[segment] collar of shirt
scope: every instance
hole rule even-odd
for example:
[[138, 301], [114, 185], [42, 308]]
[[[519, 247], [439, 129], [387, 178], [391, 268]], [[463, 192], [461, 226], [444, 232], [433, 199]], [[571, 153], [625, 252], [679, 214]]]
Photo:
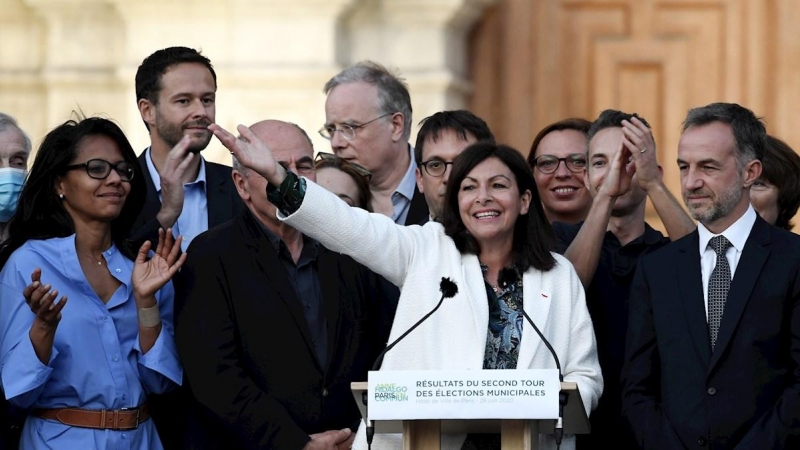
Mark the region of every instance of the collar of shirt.
[[[269, 241], [271, 246], [279, 256], [282, 254], [282, 247], [288, 256], [288, 249], [279, 236], [274, 233], [255, 217], [254, 218]], [[318, 253], [318, 242], [312, 238], [311, 238], [303, 234], [303, 249], [301, 255], [301, 260], [307, 259], [311, 261], [316, 260]], [[298, 261], [299, 266], [302, 261]]]
[[[740, 255], [742, 252], [750, 232], [756, 220], [756, 214], [752, 206], [749, 205], [747, 211], [735, 222], [720, 234], [725, 236]], [[717, 236], [707, 229], [702, 223], [698, 223], [699, 245], [699, 251], [701, 258], [708, 248], [708, 243], [713, 237]]]
[[[151, 156], [151, 147], [148, 147], [145, 151], [145, 157], [148, 170], [157, 192], [160, 196], [161, 190], [160, 176], [154, 165]], [[204, 159], [198, 154], [200, 158], [200, 166], [198, 174], [195, 180], [184, 185], [188, 187], [196, 185], [205, 191], [206, 181], [206, 173]]]
[[[392, 197], [392, 201], [394, 208], [392, 219], [398, 222], [398, 218], [405, 212], [406, 213], [415, 192], [416, 186], [416, 176], [415, 172], [417, 167], [414, 157], [414, 149], [409, 144], [410, 164], [403, 178], [396, 189]], [[400, 201], [400, 197], [402, 197], [402, 201]]]

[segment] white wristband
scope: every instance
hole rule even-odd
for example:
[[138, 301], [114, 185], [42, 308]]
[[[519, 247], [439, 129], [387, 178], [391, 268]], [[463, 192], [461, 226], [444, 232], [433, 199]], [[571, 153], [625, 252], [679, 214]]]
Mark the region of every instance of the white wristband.
[[148, 308], [138, 309], [138, 317], [139, 325], [145, 328], [152, 328], [158, 326], [161, 322], [160, 312], [157, 304], [153, 306]]

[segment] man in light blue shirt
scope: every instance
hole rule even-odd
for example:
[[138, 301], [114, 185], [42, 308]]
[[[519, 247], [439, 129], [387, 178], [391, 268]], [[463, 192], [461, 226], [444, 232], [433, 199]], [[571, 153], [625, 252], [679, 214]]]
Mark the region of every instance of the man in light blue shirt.
[[410, 96], [405, 82], [377, 63], [364, 61], [347, 68], [329, 80], [324, 87], [326, 95], [326, 123], [319, 131], [320, 135], [331, 141], [331, 147], [334, 153], [348, 161], [362, 166], [371, 172], [370, 187], [372, 197], [371, 210], [389, 216], [398, 224], [420, 224], [428, 219], [428, 208], [423, 195], [416, 187], [414, 153], [408, 142], [411, 130], [412, 116]]
[[183, 235], [182, 250], [186, 250], [194, 237], [208, 229], [232, 218], [242, 210], [242, 204], [233, 185], [229, 167], [205, 161], [199, 154], [209, 143], [211, 135], [207, 128], [215, 119], [216, 75], [210, 61], [195, 50], [183, 47], [172, 47], [157, 51], [144, 60], [136, 73], [136, 89], [138, 108], [151, 137], [151, 146], [143, 152], [139, 159], [147, 184], [147, 201], [133, 228], [133, 240], [138, 243], [148, 239], [156, 243], [158, 229], [171, 227], [175, 236]]

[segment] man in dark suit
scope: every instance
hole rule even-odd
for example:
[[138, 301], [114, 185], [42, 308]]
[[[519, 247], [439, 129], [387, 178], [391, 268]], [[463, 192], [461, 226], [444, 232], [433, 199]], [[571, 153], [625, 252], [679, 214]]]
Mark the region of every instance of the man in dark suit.
[[229, 167], [205, 161], [199, 154], [209, 143], [212, 134], [206, 129], [215, 119], [216, 74], [209, 60], [194, 49], [182, 47], [171, 47], [154, 52], [143, 61], [136, 74], [136, 92], [139, 111], [151, 137], [151, 146], [140, 155], [139, 159], [147, 187], [147, 200], [133, 228], [133, 240], [138, 243], [148, 239], [156, 243], [158, 228], [172, 228], [174, 235], [183, 235], [182, 250], [186, 249], [196, 235], [233, 217], [241, 211], [242, 205], [233, 185]]
[[[206, 129], [215, 119], [216, 74], [208, 58], [193, 49], [182, 47], [171, 47], [156, 51], [145, 59], [137, 70], [135, 82], [138, 108], [151, 139], [151, 146], [140, 155], [139, 160], [146, 183], [147, 194], [146, 201], [132, 228], [132, 240], [138, 245], [146, 240], [157, 243], [159, 228], [171, 228], [174, 236], [183, 235], [181, 250], [185, 251], [195, 236], [234, 217], [242, 210], [242, 204], [233, 184], [229, 167], [205, 161], [199, 154], [210, 143], [211, 133]], [[182, 448], [184, 408], [189, 400], [183, 388], [163, 395], [151, 395], [149, 399], [151, 413], [165, 448], [170, 450]], [[179, 315], [182, 305], [175, 303], [175, 318]]]
[[800, 418], [800, 237], [771, 226], [757, 216], [749, 201], [749, 188], [761, 173], [761, 162], [766, 136], [764, 125], [750, 111], [738, 105], [717, 103], [688, 111], [678, 149], [683, 199], [690, 213], [700, 223], [696, 231], [645, 258], [640, 264], [631, 289], [626, 358], [623, 374], [623, 411], [641, 448], [781, 449], [799, 448]]
[[[176, 338], [189, 385], [201, 408], [197, 427], [189, 429], [187, 448], [313, 450], [347, 449], [353, 440], [360, 416], [349, 386], [352, 381], [366, 380], [367, 371], [387, 340], [389, 328], [383, 308], [397, 303], [383, 298], [378, 277], [350, 258], [331, 251], [277, 220], [275, 207], [266, 199], [266, 179], [234, 162], [233, 178], [246, 208], [240, 216], [199, 236], [188, 251], [189, 256], [182, 270], [179, 296], [186, 304], [176, 328]], [[262, 121], [250, 127], [270, 148], [278, 161], [290, 170], [311, 180], [315, 179], [312, 144], [300, 127], [280, 121]]]
[[325, 107], [326, 123], [319, 131], [320, 135], [330, 141], [332, 150], [336, 155], [365, 167], [371, 172], [370, 187], [372, 196], [371, 211], [389, 216], [398, 224], [408, 225], [424, 223], [428, 217], [428, 208], [425, 198], [416, 185], [414, 152], [408, 142], [412, 124], [412, 110], [409, 92], [404, 81], [379, 64], [367, 60], [347, 68], [329, 80], [323, 89], [327, 95]]

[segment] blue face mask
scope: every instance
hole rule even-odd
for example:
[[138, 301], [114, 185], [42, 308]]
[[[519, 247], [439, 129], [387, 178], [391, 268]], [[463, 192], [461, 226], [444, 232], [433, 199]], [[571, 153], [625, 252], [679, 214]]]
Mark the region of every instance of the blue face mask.
[[25, 180], [26, 170], [15, 168], [0, 168], [0, 222], [8, 222], [11, 218], [16, 210], [18, 200]]

